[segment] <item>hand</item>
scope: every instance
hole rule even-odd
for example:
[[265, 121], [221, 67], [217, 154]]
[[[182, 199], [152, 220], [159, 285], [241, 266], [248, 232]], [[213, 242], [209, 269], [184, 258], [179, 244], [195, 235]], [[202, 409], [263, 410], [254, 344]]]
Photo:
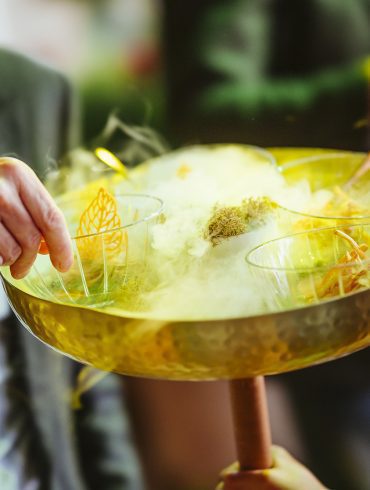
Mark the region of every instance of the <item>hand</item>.
[[9, 265], [12, 276], [17, 279], [21, 279], [27, 274], [36, 258], [42, 238], [46, 243], [51, 261], [55, 268], [62, 272], [68, 271], [73, 262], [71, 243], [63, 215], [54, 202], [33, 171], [24, 163], [14, 158], [0, 157], [0, 265]]
[[217, 490], [246, 490], [244, 489], [262, 490], [327, 490], [316, 478], [310, 471], [297, 461], [284, 449], [277, 446], [272, 446], [273, 463], [273, 467], [265, 470], [258, 470], [247, 472], [239, 472], [238, 462], [225, 469], [221, 476], [224, 481], [217, 488]]

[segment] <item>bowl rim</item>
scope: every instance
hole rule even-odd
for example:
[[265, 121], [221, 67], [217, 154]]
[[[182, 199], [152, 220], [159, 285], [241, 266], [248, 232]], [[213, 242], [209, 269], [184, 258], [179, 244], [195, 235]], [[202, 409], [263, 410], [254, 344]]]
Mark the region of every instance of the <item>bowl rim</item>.
[[[289, 170], [304, 164], [307, 163], [309, 164], [319, 160], [327, 160], [335, 158], [340, 159], [347, 159], [356, 156], [366, 158], [366, 152], [334, 152], [329, 152], [315, 155], [311, 155], [292, 160], [279, 166], [279, 171], [283, 177], [286, 170]], [[370, 214], [367, 214], [350, 217], [345, 216], [314, 214], [291, 209], [279, 204], [280, 207], [289, 212], [309, 218], [319, 219], [323, 219], [348, 220], [346, 221], [355, 220], [370, 220]]]
[[367, 152], [347, 151], [333, 151], [331, 152], [323, 153], [312, 155], [310, 155], [291, 160], [278, 166], [281, 174], [283, 174], [285, 170], [290, 170], [290, 169], [306, 163], [312, 163], [318, 160], [328, 160], [333, 158], [346, 159], [355, 156], [366, 158]]
[[[284, 272], [307, 273], [312, 273], [331, 270], [334, 269], [340, 270], [355, 266], [364, 265], [370, 265], [370, 257], [364, 260], [342, 264], [333, 263], [328, 265], [313, 267], [279, 267], [262, 265], [252, 260], [252, 256], [259, 250], [263, 248], [268, 247], [272, 244], [280, 241], [280, 242], [299, 236], [320, 233], [327, 231], [332, 231], [344, 229], [348, 229], [349, 225], [342, 225], [340, 226], [334, 226], [318, 228], [307, 230], [278, 237], [258, 245], [249, 250], [245, 258], [246, 263], [254, 268], [267, 271]], [[368, 226], [370, 229], [370, 221], [367, 223], [357, 223], [350, 226], [352, 227], [361, 227]]]
[[[72, 235], [70, 232], [69, 234], [72, 241], [76, 241], [80, 239], [95, 237], [110, 233], [111, 233], [126, 229], [136, 225], [142, 223], [149, 221], [157, 217], [162, 213], [164, 208], [164, 204], [163, 200], [155, 196], [143, 193], [117, 193], [113, 195], [116, 198], [144, 198], [152, 201], [158, 203], [158, 208], [144, 217], [128, 224], [107, 230], [97, 232], [83, 235]], [[62, 196], [58, 196], [61, 198], [56, 200], [57, 205], [60, 207], [62, 200]], [[68, 202], [81, 201], [84, 199], [77, 199], [68, 200]], [[63, 213], [63, 209], [61, 208], [61, 209]]]
[[[335, 220], [343, 222], [338, 226], [343, 226], [344, 222], [348, 222], [361, 221], [358, 223], [352, 223], [355, 224], [365, 224], [370, 223], [370, 215], [345, 216], [327, 215], [323, 215], [306, 212], [293, 209], [280, 204], [277, 202], [278, 207], [287, 212], [306, 218], [321, 220]], [[331, 225], [327, 227], [332, 227]], [[367, 220], [366, 223], [364, 220]]]
[[210, 151], [225, 150], [231, 148], [235, 148], [242, 151], [253, 151], [265, 158], [266, 162], [279, 172], [279, 166], [276, 158], [269, 148], [251, 144], [226, 142], [224, 143], [215, 143], [193, 144], [185, 145], [162, 154], [150, 158], [144, 161], [131, 170], [133, 172], [142, 170], [143, 166], [149, 166], [158, 162], [158, 160], [170, 158], [177, 155], [181, 155], [181, 153], [201, 151]]

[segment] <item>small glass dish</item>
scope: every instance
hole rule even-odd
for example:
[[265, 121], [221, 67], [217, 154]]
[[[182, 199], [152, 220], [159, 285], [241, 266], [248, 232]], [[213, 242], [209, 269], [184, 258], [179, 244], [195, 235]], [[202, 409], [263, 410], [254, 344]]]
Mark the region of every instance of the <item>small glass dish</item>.
[[252, 249], [247, 255], [246, 260], [254, 278], [263, 292], [265, 305], [269, 311], [283, 310], [315, 304], [332, 299], [337, 299], [370, 287], [370, 224], [357, 224], [325, 228], [302, 232], [269, 241]]
[[[311, 191], [327, 190], [333, 193], [331, 200], [327, 205], [301, 213], [300, 210], [288, 209], [292, 213], [296, 212], [314, 221], [314, 227], [330, 226], [360, 222], [370, 222], [370, 172], [366, 173], [354, 185], [348, 185], [351, 179], [365, 160], [367, 154], [358, 152], [335, 152], [315, 155], [291, 161], [279, 167], [280, 172], [284, 177], [288, 184], [295, 184], [300, 181], [307, 180]], [[333, 220], [331, 225], [329, 220]]]
[[303, 179], [308, 179], [312, 191], [331, 188], [338, 185], [342, 186], [347, 183], [366, 158], [366, 154], [361, 152], [335, 152], [327, 153], [317, 154], [293, 160], [279, 166], [279, 171], [285, 178], [289, 184], [293, 184]]
[[[160, 199], [147, 195], [128, 194], [114, 196], [122, 226], [96, 233], [81, 235], [77, 234], [81, 213], [89, 206], [91, 199], [57, 201], [65, 216], [72, 239], [74, 261], [72, 268], [67, 273], [60, 273], [52, 265], [48, 255], [38, 255], [30, 272], [22, 281], [22, 288], [26, 292], [51, 301], [90, 307], [99, 308], [118, 301], [122, 307], [133, 307], [150, 276], [147, 272], [147, 264], [150, 251], [150, 229], [157, 221], [164, 206]], [[7, 269], [2, 272], [9, 283], [14, 283]]]

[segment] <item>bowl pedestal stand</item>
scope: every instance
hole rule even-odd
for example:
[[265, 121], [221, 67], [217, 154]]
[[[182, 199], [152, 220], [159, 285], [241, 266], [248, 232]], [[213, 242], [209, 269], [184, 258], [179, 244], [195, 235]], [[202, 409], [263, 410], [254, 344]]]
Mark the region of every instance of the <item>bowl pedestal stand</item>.
[[[230, 394], [233, 418], [237, 454], [239, 466], [239, 470], [222, 476], [223, 485], [220, 485], [219, 489], [226, 490], [252, 490], [250, 478], [254, 471], [266, 469], [272, 467], [271, 442], [271, 436], [265, 386], [263, 375], [258, 377], [233, 380], [229, 382]], [[272, 490], [277, 488], [266, 483], [260, 489]]]

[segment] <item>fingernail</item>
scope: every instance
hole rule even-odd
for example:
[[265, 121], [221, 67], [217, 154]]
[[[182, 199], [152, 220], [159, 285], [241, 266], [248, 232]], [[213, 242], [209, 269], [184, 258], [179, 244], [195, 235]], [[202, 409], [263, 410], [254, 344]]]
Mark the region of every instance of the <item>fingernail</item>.
[[26, 270], [20, 272], [16, 272], [15, 276], [13, 276], [17, 279], [22, 279], [28, 275], [31, 270], [31, 267]]
[[58, 267], [57, 267], [60, 272], [66, 272], [72, 267], [73, 263], [73, 259], [66, 261], [62, 263], [60, 262], [58, 263]]
[[0, 266], [2, 266], [4, 261], [2, 256], [0, 256]]
[[26, 273], [22, 272], [24, 273], [18, 272], [11, 272], [13, 278], [18, 280], [23, 278], [24, 276], [25, 278]]

